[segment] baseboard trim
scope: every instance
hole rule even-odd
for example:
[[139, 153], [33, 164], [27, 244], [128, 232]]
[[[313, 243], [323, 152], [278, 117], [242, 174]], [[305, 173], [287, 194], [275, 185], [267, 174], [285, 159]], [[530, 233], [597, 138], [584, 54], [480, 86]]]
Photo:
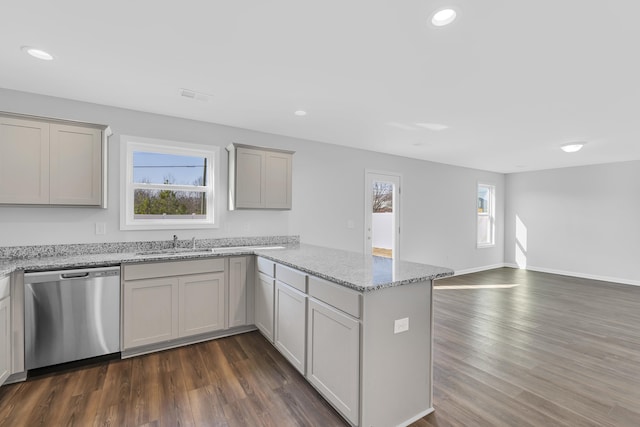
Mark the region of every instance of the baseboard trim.
[[496, 264], [478, 267], [470, 268], [469, 269], [457, 270], [454, 271], [454, 276], [462, 275], [479, 272], [501, 268], [506, 266], [506, 264], [502, 263], [498, 263], [500, 264]]
[[4, 383], [6, 385], [15, 383], [19, 382], [23, 382], [27, 380], [27, 373], [28, 372], [25, 371], [21, 372], [15, 373], [9, 376]]
[[[616, 277], [595, 275], [583, 273], [541, 267], [531, 266], [526, 266], [525, 270], [540, 272], [559, 275], [586, 279], [627, 285], [640, 286], [640, 280], [635, 280]], [[505, 267], [520, 269], [518, 265], [510, 263], [505, 263]]]
[[590, 274], [560, 270], [531, 266], [527, 266], [527, 270], [554, 274], [600, 281], [609, 282], [628, 285], [640, 286], [640, 281], [616, 277], [594, 275]]
[[411, 418], [397, 425], [399, 426], [396, 427], [405, 427], [419, 420], [433, 412], [434, 412], [434, 409], [435, 408], [431, 407], [427, 409], [418, 414]]
[[196, 335], [180, 338], [174, 340], [137, 347], [124, 350], [121, 353], [121, 358], [124, 359], [165, 350], [176, 348], [184, 346], [212, 340], [238, 334], [252, 331], [256, 329], [255, 325], [248, 325]]

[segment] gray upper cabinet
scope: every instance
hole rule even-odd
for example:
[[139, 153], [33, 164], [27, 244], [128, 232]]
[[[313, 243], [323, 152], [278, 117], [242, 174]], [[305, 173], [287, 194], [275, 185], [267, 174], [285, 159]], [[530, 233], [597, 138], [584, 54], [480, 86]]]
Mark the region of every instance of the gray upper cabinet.
[[49, 188], [51, 204], [100, 206], [102, 199], [102, 131], [99, 129], [76, 126], [52, 124], [50, 128], [50, 179]]
[[227, 147], [229, 154], [229, 209], [261, 209], [290, 210], [292, 203], [292, 159], [294, 152], [290, 151], [256, 147], [238, 144], [232, 144]]
[[49, 204], [49, 123], [0, 116], [0, 203], [15, 204]]
[[104, 126], [83, 124], [5, 114], [0, 114], [0, 203], [5, 204], [66, 205], [106, 207], [106, 146], [105, 135], [108, 129]]

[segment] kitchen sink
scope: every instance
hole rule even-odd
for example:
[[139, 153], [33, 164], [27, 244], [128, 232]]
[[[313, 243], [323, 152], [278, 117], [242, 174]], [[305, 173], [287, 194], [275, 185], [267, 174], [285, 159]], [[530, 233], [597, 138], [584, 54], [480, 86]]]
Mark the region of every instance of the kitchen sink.
[[211, 248], [210, 250], [215, 253], [227, 252], [247, 250], [265, 250], [280, 249], [284, 249], [284, 246], [237, 246], [235, 247], [221, 247]]
[[135, 254], [141, 256], [150, 255], [165, 255], [188, 254], [195, 254], [212, 253], [213, 251], [211, 248], [207, 249], [201, 248], [203, 249], [181, 248], [171, 248], [169, 249], [164, 249], [140, 251]]
[[218, 253], [224, 253], [237, 251], [258, 250], [284, 249], [284, 246], [237, 246], [233, 247], [197, 248], [174, 248], [150, 250], [136, 252], [136, 255], [140, 256], [157, 255], [164, 255], [171, 256], [181, 254], [195, 254]]

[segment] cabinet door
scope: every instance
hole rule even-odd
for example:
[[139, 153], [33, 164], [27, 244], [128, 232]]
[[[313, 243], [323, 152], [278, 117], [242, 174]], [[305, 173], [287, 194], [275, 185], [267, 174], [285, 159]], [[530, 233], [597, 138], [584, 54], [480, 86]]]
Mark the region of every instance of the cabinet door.
[[50, 204], [77, 205], [100, 205], [102, 201], [102, 132], [98, 129], [66, 125], [50, 124]]
[[275, 314], [275, 333], [274, 344], [296, 369], [304, 375], [306, 367], [306, 317], [307, 295], [279, 281], [276, 281]]
[[125, 282], [124, 284], [123, 345], [124, 349], [170, 340], [178, 337], [178, 279], [174, 277], [147, 279]]
[[246, 284], [247, 276], [247, 259], [244, 257], [231, 257], [229, 261], [229, 319], [228, 323], [229, 327], [242, 326], [247, 324], [247, 288]]
[[265, 198], [264, 165], [265, 154], [263, 151], [241, 148], [236, 148], [236, 169], [235, 208], [265, 208]]
[[292, 155], [287, 153], [271, 152], [265, 152], [265, 207], [273, 209], [291, 209], [292, 201], [291, 202], [292, 186]]
[[0, 203], [27, 204], [49, 204], [49, 124], [34, 121], [10, 118], [0, 116]]
[[327, 400], [331, 402], [345, 417], [355, 425], [359, 423], [359, 322], [337, 310], [310, 297], [308, 303], [309, 310], [308, 319], [307, 352], [307, 378]]
[[225, 289], [224, 272], [184, 276], [179, 278], [179, 336], [183, 337], [217, 330], [225, 328]]
[[11, 338], [10, 315], [10, 296], [0, 300], [0, 384], [1, 386], [11, 373]]
[[274, 316], [274, 279], [259, 272], [256, 282], [255, 297], [255, 322], [257, 327], [269, 341], [273, 342]]

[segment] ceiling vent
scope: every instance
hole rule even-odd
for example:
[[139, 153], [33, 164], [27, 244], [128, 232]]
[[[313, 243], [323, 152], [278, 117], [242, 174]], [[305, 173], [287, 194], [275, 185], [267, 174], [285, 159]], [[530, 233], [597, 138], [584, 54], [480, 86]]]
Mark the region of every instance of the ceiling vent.
[[210, 99], [210, 95], [183, 88], [179, 91], [181, 96], [186, 98], [193, 99], [204, 102], [206, 102]]

